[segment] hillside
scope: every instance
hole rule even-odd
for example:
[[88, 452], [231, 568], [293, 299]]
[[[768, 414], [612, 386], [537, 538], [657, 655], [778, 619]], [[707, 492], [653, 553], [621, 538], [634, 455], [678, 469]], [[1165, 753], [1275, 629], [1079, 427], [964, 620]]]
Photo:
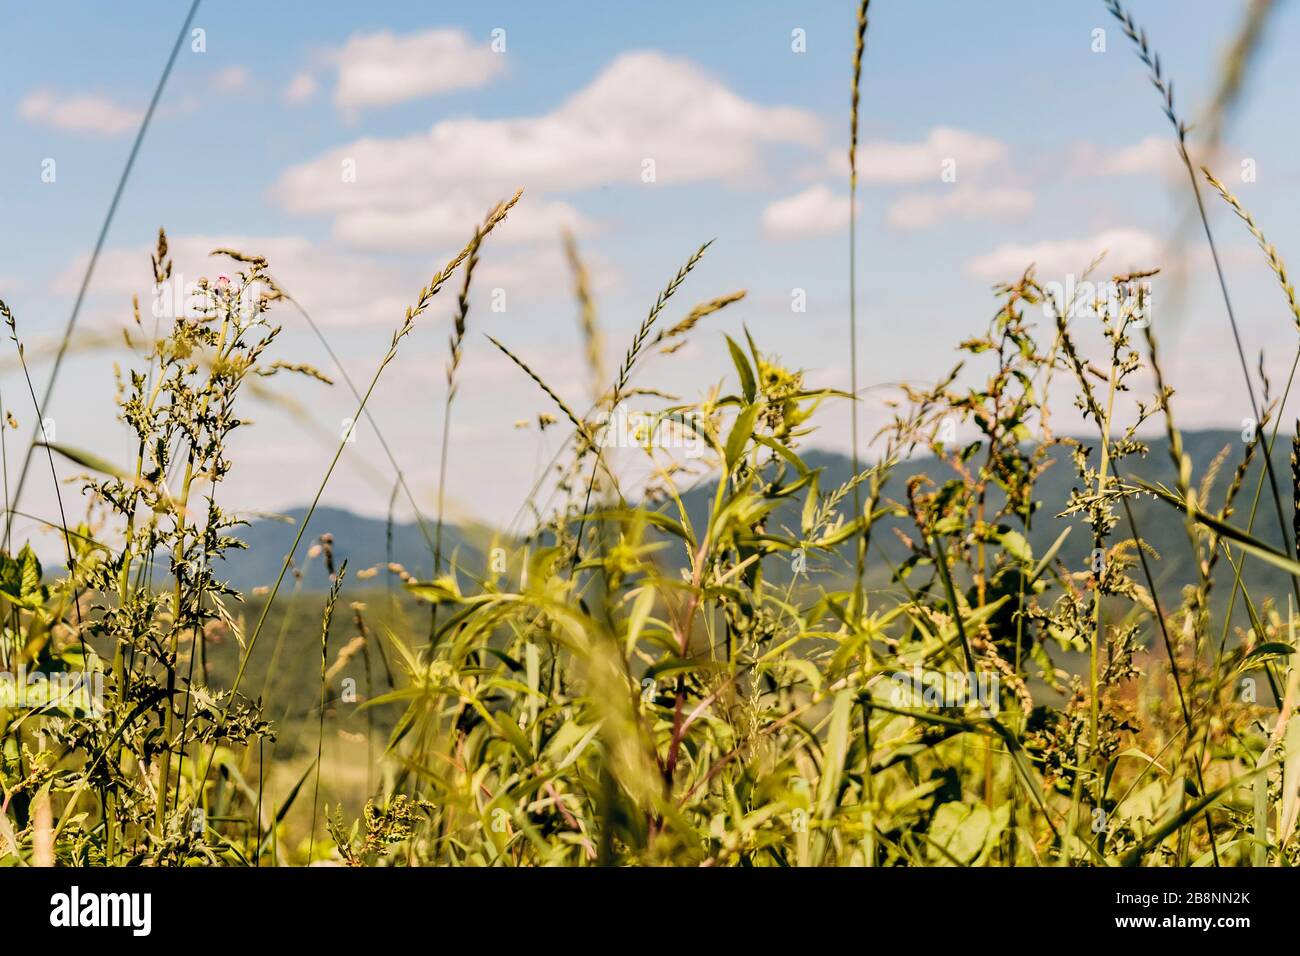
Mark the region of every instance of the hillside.
[[[425, 537], [426, 530], [431, 538], [435, 532], [431, 521], [423, 531], [417, 522], [387, 524], [387, 520], [362, 516], [341, 508], [319, 507], [313, 516], [295, 556], [295, 564], [303, 573], [304, 590], [328, 590], [329, 582], [322, 558], [308, 559], [308, 550], [323, 534], [331, 534], [337, 562], [347, 560], [353, 576], [361, 570], [396, 562], [421, 579], [432, 575], [433, 553]], [[230, 584], [243, 593], [275, 581], [307, 510], [299, 506], [284, 513], [285, 520], [258, 519], [234, 533], [248, 548], [230, 553], [225, 563]], [[481, 564], [491, 540], [490, 531], [445, 526], [443, 532], [443, 553], [462, 562]]]
[[[348, 559], [354, 572], [396, 560], [418, 577], [427, 577], [432, 569], [432, 554], [417, 523], [393, 523], [390, 546], [388, 522], [336, 508], [320, 508], [313, 517], [297, 560], [302, 567], [308, 546], [322, 534], [333, 534], [336, 560]], [[288, 511], [288, 521], [257, 520], [238, 534], [250, 547], [229, 557], [230, 583], [243, 592], [273, 582], [306, 509]], [[1145, 497], [1132, 501], [1134, 519], [1143, 541], [1153, 549], [1152, 568], [1159, 584], [1177, 586], [1190, 581], [1184, 528], [1178, 513], [1164, 503]], [[1058, 447], [1052, 450], [1053, 463], [1038, 482], [1038, 498], [1042, 504], [1028, 538], [1037, 554], [1043, 553], [1067, 526], [1079, 526], [1078, 518], [1058, 518], [1078, 480], [1066, 450]], [[1239, 433], [1226, 430], [1203, 430], [1183, 434], [1198, 485], [1216, 455], [1227, 447], [1230, 453], [1211, 492], [1211, 505], [1218, 507], [1243, 447]], [[444, 531], [444, 550], [466, 566], [482, 567], [491, 541], [491, 531], [448, 527]], [[897, 565], [907, 552], [891, 529], [907, 530], [895, 519], [888, 519], [872, 535], [871, 580], [882, 585], [889, 575], [880, 558]], [[1172, 484], [1175, 478], [1165, 437], [1151, 440], [1148, 456], [1125, 462], [1125, 476]], [[951, 475], [928, 456], [900, 463], [885, 490], [886, 497], [900, 499], [908, 479], [925, 473], [938, 483]], [[810, 467], [821, 469], [820, 487], [824, 492], [845, 482], [852, 473], [849, 458], [832, 452], [809, 450], [805, 459]], [[1265, 595], [1281, 595], [1289, 585], [1285, 575], [1256, 560], [1247, 565], [1246, 582]], [[1275, 506], [1266, 482], [1255, 526], [1257, 535], [1278, 546], [1280, 540]], [[1092, 545], [1081, 525], [1065, 541], [1058, 555], [1071, 567], [1083, 567]], [[1282, 487], [1284, 513], [1290, 515], [1290, 443], [1280, 438], [1274, 454], [1274, 468]], [[1237, 503], [1236, 522], [1244, 526], [1263, 459], [1259, 456], [1248, 474]], [[708, 484], [683, 495], [693, 522], [703, 521], [713, 494]], [[304, 590], [324, 590], [329, 584], [321, 560], [306, 561]], [[798, 528], [798, 506], [790, 503], [776, 511], [773, 527]], [[835, 573], [848, 569], [847, 557], [842, 567], [821, 569]], [[1226, 597], [1230, 576], [1216, 594]], [[1231, 569], [1221, 560], [1219, 574]]]

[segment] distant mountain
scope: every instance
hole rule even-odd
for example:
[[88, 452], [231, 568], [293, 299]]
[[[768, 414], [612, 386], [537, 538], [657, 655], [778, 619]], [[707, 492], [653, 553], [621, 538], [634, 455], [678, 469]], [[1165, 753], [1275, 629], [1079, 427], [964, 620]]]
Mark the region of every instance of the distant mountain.
[[[349, 575], [355, 583], [357, 571], [394, 561], [421, 579], [432, 577], [433, 564], [432, 548], [428, 545], [425, 530], [432, 539], [435, 530], [431, 518], [423, 531], [418, 523], [393, 523], [390, 531], [387, 520], [358, 515], [345, 509], [320, 506], [313, 514], [295, 556], [294, 565], [304, 571], [303, 585], [306, 590], [325, 590], [330, 586], [322, 557], [308, 560], [308, 551], [324, 533], [332, 535], [336, 562], [349, 561]], [[235, 588], [247, 594], [256, 586], [273, 584], [306, 514], [306, 508], [294, 508], [284, 513], [285, 520], [259, 519], [231, 533], [247, 544], [247, 549], [228, 551], [223, 574]], [[443, 555], [481, 566], [492, 537], [489, 532], [446, 525], [443, 531]]]
[[[1056, 556], [1070, 568], [1082, 569], [1088, 565], [1093, 544], [1083, 516], [1057, 517], [1067, 506], [1071, 490], [1082, 486], [1067, 447], [1055, 447], [1050, 453], [1051, 465], [1036, 482], [1035, 499], [1042, 503], [1033, 520], [1029, 540], [1035, 555], [1043, 555], [1067, 526], [1073, 529]], [[1156, 553], [1147, 555], [1158, 590], [1166, 603], [1177, 602], [1181, 587], [1196, 581], [1183, 514], [1170, 505], [1146, 495], [1129, 499], [1139, 538]], [[1194, 486], [1199, 488], [1213, 460], [1227, 447], [1227, 456], [1209, 493], [1208, 507], [1217, 512], [1245, 448], [1240, 433], [1226, 429], [1183, 432], [1184, 451], [1192, 460]], [[903, 519], [887, 518], [873, 529], [868, 567], [868, 585], [879, 588], [888, 584], [890, 566], [897, 566], [909, 553], [893, 529], [915, 536], [915, 526]], [[1129, 457], [1120, 464], [1122, 477], [1173, 486], [1177, 480], [1166, 437], [1147, 440], [1151, 449], [1144, 458]], [[1293, 585], [1286, 573], [1258, 559], [1249, 559], [1242, 578], [1256, 603], [1269, 596], [1284, 605]], [[925, 474], [938, 485], [954, 476], [951, 470], [928, 455], [899, 463], [884, 488], [884, 498], [904, 501], [906, 484], [914, 475]], [[803, 457], [808, 467], [821, 468], [820, 487], [823, 492], [836, 488], [852, 476], [851, 462], [843, 455], [812, 450]], [[1280, 550], [1286, 550], [1279, 529], [1278, 511], [1266, 476], [1253, 527], [1254, 536]], [[1292, 515], [1291, 442], [1281, 433], [1273, 457], [1273, 474], [1277, 481], [1284, 521], [1290, 525]], [[1265, 456], [1257, 452], [1235, 501], [1232, 523], [1244, 530]], [[1222, 557], [1216, 565], [1211, 603], [1220, 608], [1232, 593], [1233, 569]], [[683, 498], [694, 524], [704, 520], [713, 497], [710, 489], [697, 489]], [[769, 527], [798, 530], [801, 504], [790, 501], [775, 512]], [[1122, 508], [1110, 542], [1131, 536]], [[1235, 602], [1234, 624], [1246, 624], [1242, 601]], [[843, 547], [840, 564], [843, 573], [851, 567], [851, 552]], [[1082, 440], [1093, 447], [1089, 462], [1095, 467], [1100, 460], [1095, 441]], [[1133, 577], [1143, 582], [1141, 569], [1134, 569]]]
[[[1081, 567], [1093, 549], [1083, 517], [1057, 518], [1066, 507], [1072, 490], [1082, 486], [1067, 447], [1058, 446], [1050, 452], [1051, 465], [1036, 483], [1035, 497], [1042, 505], [1034, 517], [1029, 540], [1036, 554], [1045, 552], [1068, 525], [1074, 528], [1058, 555], [1070, 566]], [[1181, 584], [1192, 579], [1176, 566], [1188, 547], [1182, 514], [1166, 503], [1145, 496], [1129, 500], [1140, 537], [1162, 557], [1153, 561], [1153, 575], [1165, 575]], [[1245, 448], [1239, 433], [1225, 429], [1183, 432], [1184, 450], [1192, 460], [1193, 482], [1198, 488], [1213, 460], [1227, 447], [1228, 454], [1210, 491], [1209, 507], [1217, 511]], [[1173, 487], [1177, 480], [1166, 437], [1148, 439], [1150, 450], [1145, 457], [1130, 456], [1118, 465], [1125, 480], [1139, 478]], [[884, 488], [884, 497], [904, 501], [907, 481], [921, 473], [938, 485], [955, 476], [949, 468], [927, 455], [899, 463]], [[820, 487], [823, 492], [836, 488], [852, 476], [851, 460], [840, 454], [810, 450], [803, 459], [810, 468], [821, 468]], [[1254, 525], [1254, 535], [1277, 548], [1283, 548], [1276, 507], [1266, 478]], [[1281, 433], [1272, 459], [1286, 523], [1291, 524], [1291, 442]], [[873, 532], [872, 547], [880, 547], [893, 563], [905, 557], [906, 549], [891, 529], [896, 528], [914, 534], [914, 527], [897, 519], [886, 519]], [[1244, 529], [1264, 457], [1257, 453], [1236, 499], [1233, 522]], [[693, 522], [702, 521], [712, 501], [712, 487], [696, 489], [683, 497]], [[800, 502], [791, 502], [775, 512], [775, 525], [798, 529]], [[1264, 584], [1288, 587], [1285, 575], [1279, 571], [1268, 577], [1254, 579]], [[1128, 527], [1121, 510], [1121, 520], [1112, 538], [1128, 537]], [[1100, 457], [1094, 446], [1089, 462], [1095, 467]], [[1096, 440], [1081, 439], [1085, 444], [1096, 446]]]
[[[1036, 554], [1043, 554], [1067, 525], [1075, 527], [1058, 556], [1071, 567], [1084, 567], [1093, 546], [1081, 518], [1058, 518], [1078, 480], [1066, 449], [1055, 448], [1052, 465], [1039, 480], [1036, 497], [1043, 503], [1034, 520], [1029, 540]], [[1171, 596], [1193, 579], [1182, 515], [1165, 503], [1144, 496], [1131, 502], [1141, 539], [1161, 557], [1152, 559], [1152, 569], [1163, 592]], [[304, 536], [297, 562], [301, 566], [311, 543], [324, 533], [332, 533], [337, 560], [348, 558], [353, 572], [391, 560], [386, 521], [359, 516], [341, 508], [319, 508]], [[249, 545], [248, 551], [232, 552], [227, 561], [231, 583], [242, 591], [273, 582], [306, 510], [299, 508], [287, 513], [293, 523], [260, 519], [237, 534]], [[1212, 491], [1210, 503], [1217, 510], [1244, 447], [1239, 433], [1225, 430], [1184, 432], [1184, 446], [1193, 463], [1194, 479], [1199, 485], [1214, 457], [1227, 446], [1230, 451]], [[417, 523], [396, 523], [392, 528], [391, 558], [419, 577], [428, 577], [432, 569], [431, 551]], [[461, 564], [482, 568], [492, 540], [490, 531], [449, 526], [444, 529], [444, 552], [457, 553]], [[1176, 478], [1164, 437], [1150, 441], [1151, 449], [1145, 459], [1129, 458], [1122, 465], [1124, 475], [1172, 485]], [[896, 519], [888, 519], [873, 532], [872, 578], [882, 585], [889, 573], [880, 563], [880, 554], [896, 565], [907, 551], [890, 528], [908, 529]], [[927, 456], [900, 463], [885, 488], [886, 496], [901, 500], [908, 479], [923, 472], [938, 484], [952, 476], [948, 469]], [[827, 492], [849, 479], [852, 469], [847, 456], [810, 449], [804, 457], [809, 467], [822, 469], [820, 488]], [[1247, 582], [1254, 594], [1281, 597], [1291, 589], [1285, 574], [1255, 559], [1248, 564]], [[1280, 547], [1276, 507], [1266, 481], [1255, 524], [1255, 535]], [[1287, 522], [1291, 516], [1290, 442], [1280, 438], [1273, 460]], [[1257, 455], [1237, 500], [1234, 522], [1244, 528], [1263, 458]], [[682, 496], [694, 524], [704, 520], [712, 499], [712, 489], [707, 485]], [[790, 503], [775, 512], [771, 527], [799, 528], [799, 503]], [[303, 585], [310, 590], [323, 590], [329, 583], [319, 558], [310, 562]], [[1226, 599], [1231, 581], [1231, 567], [1219, 561], [1219, 579], [1215, 595]], [[1129, 534], [1123, 519], [1114, 536]]]

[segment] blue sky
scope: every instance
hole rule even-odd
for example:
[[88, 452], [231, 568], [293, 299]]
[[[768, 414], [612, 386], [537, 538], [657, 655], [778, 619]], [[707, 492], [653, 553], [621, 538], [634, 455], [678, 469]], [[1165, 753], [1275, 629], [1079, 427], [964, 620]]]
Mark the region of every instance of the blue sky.
[[[206, 50], [184, 46], [111, 231], [82, 324], [101, 333], [128, 320], [132, 291], [149, 301], [147, 249], [165, 224], [186, 278], [219, 272], [200, 253], [231, 239], [260, 254], [321, 323], [355, 379], [368, 379], [406, 305], [492, 201], [525, 186], [524, 203], [484, 249], [455, 417], [448, 493], [459, 514], [508, 521], [558, 437], [513, 425], [550, 408], [479, 333], [490, 331], [534, 365], [576, 406], [587, 394], [577, 321], [557, 236], [573, 225], [594, 277], [611, 366], [660, 288], [702, 240], [717, 239], [664, 318], [672, 323], [696, 301], [747, 288], [747, 300], [709, 320], [685, 350], [647, 365], [639, 382], [693, 398], [726, 368], [722, 334], [748, 326], [760, 344], [819, 383], [847, 387], [847, 114], [854, 5], [846, 2], [589, 3], [202, 4], [196, 19]], [[1181, 255], [1166, 247], [1187, 212], [1186, 182], [1177, 178], [1170, 133], [1139, 62], [1100, 2], [880, 0], [873, 5], [862, 87], [858, 297], [863, 384], [941, 376], [959, 339], [982, 328], [994, 309], [989, 287], [1037, 260], [1041, 279], [1060, 280], [1109, 247], [1108, 270], [1162, 265], [1183, 293], [1158, 298], [1155, 313], [1183, 425], [1238, 425], [1248, 410], [1226, 324], [1195, 232]], [[5, 224], [0, 284], [32, 352], [60, 330], [139, 121], [188, 4], [68, 2], [57, 7], [0, 2], [0, 208]], [[1300, 12], [1285, 4], [1273, 18], [1216, 166], [1284, 255], [1300, 247], [1299, 168], [1291, 124]], [[373, 408], [424, 507], [434, 501], [450, 294], [423, 319], [379, 389]], [[224, 494], [234, 507], [270, 511], [308, 501], [332, 452], [313, 430], [274, 406], [256, 405]], [[1133, 0], [1190, 118], [1200, 117], [1245, 4]], [[1248, 346], [1281, 378], [1295, 347], [1284, 303], [1246, 232], [1221, 206], [1211, 207]], [[68, 362], [52, 409], [60, 441], [121, 458], [127, 439], [111, 408], [113, 353], [90, 352]], [[387, 469], [372, 436], [363, 430], [325, 500], [377, 515], [387, 508]], [[289, 389], [320, 432], [334, 434], [354, 404], [343, 389], [302, 383]], [[277, 356], [329, 368], [329, 359], [287, 310]], [[0, 368], [5, 400], [28, 430], [32, 418], [11, 360]], [[848, 447], [847, 414], [833, 409], [812, 445]], [[863, 435], [886, 414], [877, 396], [865, 399]], [[28, 508], [51, 511], [49, 490], [34, 482]], [[806, 291], [807, 312], [791, 312], [792, 290]], [[505, 290], [506, 311], [490, 311], [491, 290]], [[357, 182], [343, 183], [339, 165], [351, 159]], [[944, 160], [956, 160], [956, 182], [940, 178]], [[1106, 29], [1106, 52], [1093, 52], [1095, 28]], [[44, 160], [56, 160], [56, 181], [42, 182]], [[1255, 181], [1241, 181], [1241, 160], [1254, 162]], [[655, 160], [656, 181], [642, 181], [645, 158]], [[504, 30], [504, 52], [489, 45]]]

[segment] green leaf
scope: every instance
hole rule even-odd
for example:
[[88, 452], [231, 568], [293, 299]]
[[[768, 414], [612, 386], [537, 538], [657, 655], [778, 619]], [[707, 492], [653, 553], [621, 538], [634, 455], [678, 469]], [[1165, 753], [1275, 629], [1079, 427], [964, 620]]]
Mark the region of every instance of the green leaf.
[[1298, 808], [1297, 803], [1300, 799], [1300, 715], [1290, 717], [1284, 735], [1285, 762], [1283, 766], [1281, 813], [1277, 837], [1279, 845], [1286, 845], [1296, 825]]
[[34, 594], [39, 594], [42, 576], [42, 571], [40, 563], [29, 544], [25, 544], [16, 557], [21, 569], [20, 596], [26, 598]]
[[1001, 544], [1004, 550], [1015, 559], [1028, 565], [1033, 559], [1032, 549], [1029, 543], [1021, 533], [1013, 530], [1005, 533], [1001, 536]]
[[[1266, 771], [1260, 771], [1252, 784], [1253, 796], [1253, 834], [1254, 838], [1253, 865], [1259, 867], [1267, 867], [1269, 846], [1268, 835], [1268, 776]], [[1259, 763], [1263, 764], [1266, 754], [1261, 756]]]
[[[1209, 528], [1221, 537], [1234, 541], [1245, 550], [1285, 571], [1289, 575], [1300, 576], [1300, 562], [1277, 550], [1225, 521], [1197, 509], [1191, 509], [1190, 516], [1193, 520]], [[1189, 513], [1186, 502], [1160, 486], [1137, 480], [1136, 484], [1185, 513]]]
[[991, 811], [981, 803], [973, 806], [958, 802], [949, 802], [941, 805], [936, 812], [928, 834], [936, 846], [930, 846], [932, 862], [939, 863], [944, 861], [944, 851], [962, 865], [968, 864], [979, 855], [989, 834], [993, 821]]
[[1043, 574], [1057, 554], [1072, 529], [1067, 526], [1056, 539], [1033, 570], [1028, 583], [1033, 583]]
[[808, 475], [811, 471], [801, 458], [786, 445], [768, 436], [762, 435], [756, 435], [754, 440], [770, 448], [793, 466], [799, 472], [801, 476]]
[[38, 560], [28, 544], [24, 546], [17, 556], [0, 555], [0, 594], [16, 606], [29, 610], [35, 610], [44, 603], [45, 597], [41, 587], [42, 571]]
[[812, 531], [813, 524], [821, 503], [821, 496], [819, 488], [819, 474], [814, 472], [812, 481], [805, 497], [801, 511], [800, 528], [802, 534], [807, 535]]
[[22, 592], [21, 586], [23, 577], [21, 563], [7, 555], [0, 555], [0, 592], [15, 599], [20, 599]]
[[662, 512], [649, 510], [642, 507], [635, 508], [613, 508], [595, 513], [598, 517], [619, 520], [643, 520], [661, 530], [680, 539], [694, 549], [696, 545], [694, 536], [689, 529], [677, 520]]
[[725, 336], [733, 362], [739, 375], [743, 393], [747, 401], [754, 402], [757, 393], [756, 378], [748, 360], [739, 346], [730, 336]]
[[135, 485], [136, 479], [129, 472], [90, 452], [60, 444], [43, 442], [35, 442], [36, 447], [45, 447], [82, 466], [91, 470], [112, 476]]
[[[275, 815], [276, 824], [282, 823], [291, 808], [316, 765], [315, 757], [306, 767], [300, 777], [290, 790]], [[272, 833], [268, 833], [265, 839], [268, 843], [272, 837]]]
[[656, 593], [653, 587], [647, 586], [642, 588], [635, 599], [630, 613], [626, 623], [626, 631], [625, 646], [629, 655], [637, 642], [653, 608]]
[[761, 406], [757, 404], [750, 404], [738, 416], [729, 434], [725, 448], [726, 466], [729, 473], [743, 455], [752, 434]]
[[[828, 734], [823, 756], [817, 794], [817, 813], [822, 820], [829, 821], [835, 813], [844, 766], [848, 751], [848, 741], [855, 691], [847, 688], [837, 694], [833, 703]], [[829, 845], [829, 841], [825, 832], [819, 831], [814, 854], [814, 865], [820, 864]]]
[[1143, 760], [1149, 765], [1158, 769], [1167, 776], [1169, 771], [1154, 758], [1151, 757], [1139, 748], [1131, 747], [1115, 755], [1117, 759], [1123, 757], [1131, 757]]
[[1140, 865], [1144, 855], [1159, 846], [1161, 842], [1189, 821], [1194, 819], [1218, 801], [1228, 792], [1242, 785], [1257, 774], [1276, 764], [1276, 760], [1239, 775], [1190, 804], [1183, 801], [1178, 805], [1183, 807], [1179, 812], [1169, 817], [1141, 842], [1124, 855], [1121, 861], [1121, 866], [1130, 867]]
[[455, 578], [449, 575], [444, 575], [431, 582], [409, 582], [404, 587], [415, 596], [434, 604], [457, 603], [461, 601], [463, 596]]
[[[500, 736], [505, 738], [515, 749], [523, 760], [527, 762], [532, 760], [530, 743], [508, 714], [497, 715], [490, 711], [477, 699], [472, 697], [467, 700], [490, 727]], [[496, 719], [499, 715], [503, 719]]]
[[1283, 642], [1267, 642], [1256, 647], [1242, 660], [1241, 669], [1248, 669], [1245, 665], [1266, 657], [1288, 657], [1295, 652], [1294, 648]]

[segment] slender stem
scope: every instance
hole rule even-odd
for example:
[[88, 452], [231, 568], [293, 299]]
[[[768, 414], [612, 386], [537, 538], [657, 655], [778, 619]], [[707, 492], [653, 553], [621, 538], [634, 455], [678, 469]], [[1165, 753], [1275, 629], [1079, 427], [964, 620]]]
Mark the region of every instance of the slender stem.
[[22, 494], [36, 444], [36, 437], [47, 410], [97, 263], [138, 154], [182, 45], [188, 34], [201, 0], [193, 0], [186, 17], [179, 30], [167, 61], [141, 123], [104, 219], [76, 296], [75, 302], [64, 331], [42, 399], [37, 405], [38, 426], [28, 447], [19, 476], [13, 500], [16, 509]]

